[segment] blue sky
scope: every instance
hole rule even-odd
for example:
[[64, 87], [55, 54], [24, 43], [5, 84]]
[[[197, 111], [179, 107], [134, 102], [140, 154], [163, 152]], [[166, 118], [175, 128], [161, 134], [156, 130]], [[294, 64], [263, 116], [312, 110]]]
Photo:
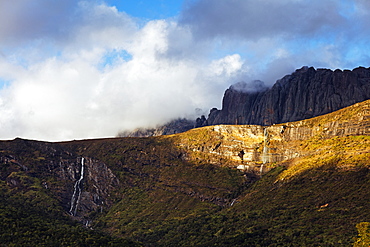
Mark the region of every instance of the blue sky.
[[125, 12], [131, 16], [139, 18], [143, 18], [145, 20], [160, 19], [164, 19], [177, 16], [179, 15], [184, 0], [110, 0], [105, 2], [108, 3], [106, 4], [117, 7], [118, 10]]
[[231, 84], [243, 81], [253, 88], [253, 80], [262, 80], [269, 87], [282, 77], [303, 66], [323, 67], [333, 69], [352, 69], [359, 66], [369, 67], [370, 35], [370, 2], [366, 0], [278, 0], [183, 0], [147, 0], [143, 1], [125, 0], [62, 0], [15, 0], [11, 1], [0, 1], [0, 116], [0, 139], [11, 139], [17, 137], [46, 140], [63, 140], [115, 136], [120, 131], [143, 127], [153, 127], [179, 117], [196, 118], [200, 108], [204, 115], [213, 107], [220, 108], [223, 93]]

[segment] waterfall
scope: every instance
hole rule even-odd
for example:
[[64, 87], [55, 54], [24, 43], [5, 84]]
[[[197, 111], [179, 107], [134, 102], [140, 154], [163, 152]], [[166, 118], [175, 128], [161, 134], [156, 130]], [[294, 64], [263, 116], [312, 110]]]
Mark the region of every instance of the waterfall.
[[81, 171], [80, 178], [76, 181], [74, 187], [74, 191], [71, 200], [71, 206], [69, 211], [72, 216], [75, 216], [77, 211], [77, 209], [79, 202], [82, 190], [81, 184], [84, 177], [84, 159], [82, 156], [81, 165]]

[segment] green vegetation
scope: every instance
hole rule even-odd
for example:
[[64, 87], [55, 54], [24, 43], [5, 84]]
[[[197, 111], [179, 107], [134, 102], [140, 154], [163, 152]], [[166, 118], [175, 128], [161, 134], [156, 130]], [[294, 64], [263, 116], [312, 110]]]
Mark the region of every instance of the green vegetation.
[[[78, 223], [73, 221], [64, 213], [62, 208], [44, 189], [40, 189], [41, 187], [38, 181], [29, 176], [21, 175], [22, 183], [22, 188], [11, 189], [4, 181], [0, 181], [0, 246], [135, 246], [137, 243], [123, 239], [114, 238], [108, 235], [86, 229]], [[13, 179], [21, 177], [12, 174]]]
[[[276, 167], [252, 185], [248, 185], [242, 173], [229, 168], [210, 165], [199, 160], [195, 163], [190, 163], [181, 159], [181, 150], [176, 149], [171, 143], [171, 138], [123, 139], [80, 143], [78, 147], [87, 147], [84, 151], [84, 155], [93, 155], [109, 164], [122, 181], [130, 181], [119, 193], [120, 197], [114, 207], [98, 219], [95, 227], [117, 237], [126, 237], [149, 246], [272, 246], [347, 246], [354, 243], [356, 235], [356, 224], [370, 217], [370, 210], [367, 205], [370, 192], [367, 188], [370, 181], [368, 151], [370, 138], [366, 136], [350, 136], [330, 139], [311, 139], [300, 144], [305, 151], [318, 151], [312, 155], [281, 163], [275, 163]], [[117, 148], [111, 156], [107, 155], [110, 147]], [[214, 198], [222, 199], [218, 205]], [[149, 157], [156, 157], [148, 161]]]

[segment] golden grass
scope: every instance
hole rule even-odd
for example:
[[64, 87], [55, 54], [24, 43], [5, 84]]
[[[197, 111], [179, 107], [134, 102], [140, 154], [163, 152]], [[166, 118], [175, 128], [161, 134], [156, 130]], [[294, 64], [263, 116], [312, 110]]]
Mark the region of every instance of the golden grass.
[[319, 139], [316, 137], [304, 142], [303, 149], [312, 154], [292, 160], [286, 170], [279, 175], [279, 180], [286, 180], [295, 176], [299, 175], [308, 170], [321, 167], [325, 165], [343, 169], [352, 169], [361, 166], [370, 166], [370, 136], [350, 136], [346, 137], [336, 137], [329, 139]]

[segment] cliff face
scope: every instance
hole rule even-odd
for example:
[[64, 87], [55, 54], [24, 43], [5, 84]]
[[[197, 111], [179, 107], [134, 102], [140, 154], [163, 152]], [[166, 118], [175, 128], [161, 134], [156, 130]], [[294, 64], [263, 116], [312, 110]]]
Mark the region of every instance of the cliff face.
[[[0, 146], [0, 164], [8, 169], [3, 169], [0, 174], [2, 180], [6, 182], [9, 187], [16, 191], [32, 191], [41, 190], [48, 194], [53, 194], [55, 198], [67, 213], [73, 218], [83, 223], [87, 226], [91, 223], [90, 214], [102, 211], [112, 205], [111, 194], [112, 189], [119, 184], [119, 181], [109, 168], [101, 161], [88, 157], [81, 156], [70, 150], [65, 149], [57, 143], [51, 143], [34, 141], [19, 139], [12, 141], [2, 142]], [[32, 177], [24, 179], [30, 175]]]
[[185, 157], [189, 160], [206, 160], [211, 163], [221, 165], [226, 165], [237, 168], [246, 172], [261, 174], [270, 170], [273, 166], [268, 165], [277, 162], [281, 162], [313, 154], [318, 151], [303, 148], [307, 143], [329, 138], [362, 135], [370, 135], [370, 101], [368, 100], [326, 115], [300, 121], [269, 126], [251, 125], [223, 125], [209, 126], [191, 130], [175, 137], [178, 144], [186, 153]]
[[292, 74], [288, 75], [277, 81], [275, 85], [270, 89], [258, 92], [243, 92], [232, 86], [225, 91], [221, 110], [212, 109], [206, 121], [198, 121], [198, 126], [225, 124], [248, 124], [269, 125], [302, 120], [332, 112], [351, 105], [355, 103], [370, 99], [370, 68], [366, 68], [360, 67], [353, 70], [340, 70], [318, 69], [303, 67]]

